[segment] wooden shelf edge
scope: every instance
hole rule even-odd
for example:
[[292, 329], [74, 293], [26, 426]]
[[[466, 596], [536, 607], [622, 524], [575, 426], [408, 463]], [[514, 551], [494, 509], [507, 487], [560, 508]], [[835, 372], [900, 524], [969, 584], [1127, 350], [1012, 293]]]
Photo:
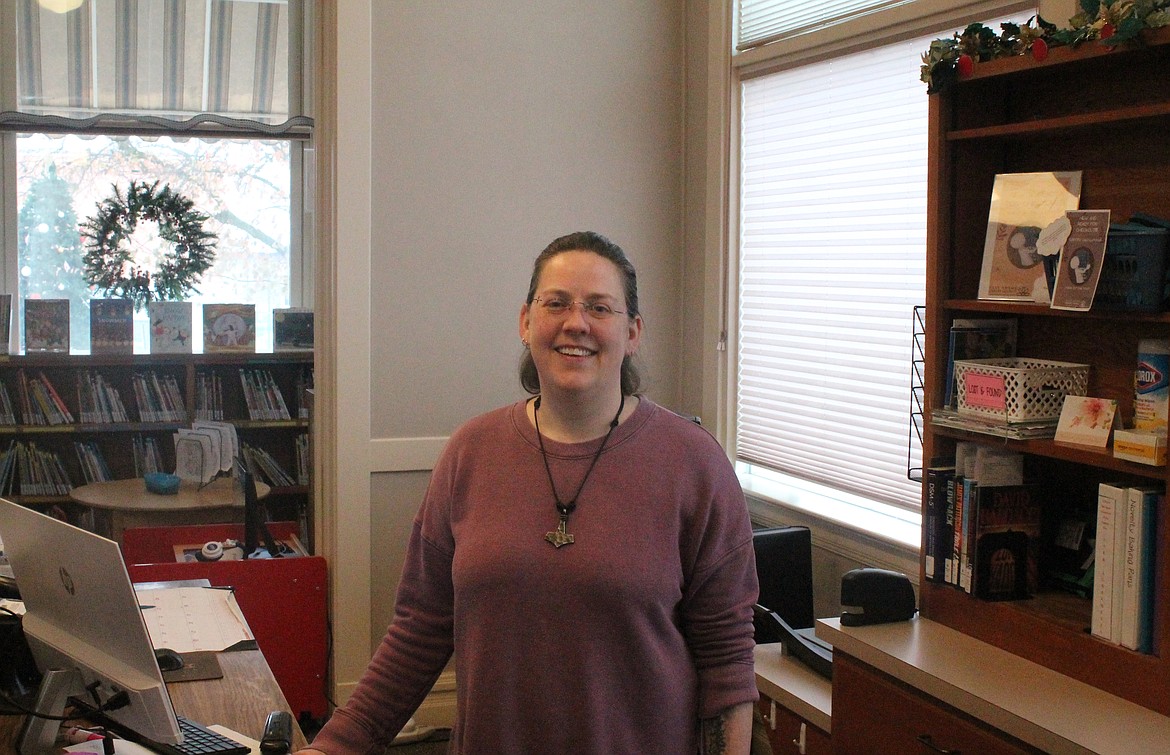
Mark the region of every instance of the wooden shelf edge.
[[1052, 309], [1046, 305], [1032, 303], [975, 299], [948, 299], [942, 302], [942, 308], [954, 311], [1007, 314], [1018, 316], [1087, 319], [1107, 321], [1163, 323], [1170, 323], [1170, 313], [1162, 312], [1141, 312], [1114, 310], [1092, 310], [1085, 312]]
[[1170, 118], [1170, 104], [1142, 105], [1084, 114], [1078, 114], [982, 127], [955, 130], [946, 133], [946, 140], [954, 142], [994, 139], [1005, 139], [1038, 135], [1048, 135], [1058, 132], [1080, 129], [1099, 129], [1112, 126], [1143, 125], [1154, 127], [1153, 123], [1146, 123]]
[[1139, 653], [1107, 642], [1026, 610], [1021, 603], [980, 601], [948, 585], [926, 583], [921, 586], [921, 615], [1058, 672], [1170, 717], [1170, 698], [1163, 693], [1170, 685], [1170, 674], [1158, 656]]
[[1115, 458], [1109, 449], [1098, 449], [1061, 443], [1048, 439], [1017, 440], [949, 427], [933, 426], [931, 430], [933, 434], [959, 440], [968, 440], [986, 443], [992, 441], [1014, 451], [1064, 461], [1077, 463], [1130, 475], [1164, 481], [1167, 470], [1165, 466], [1152, 466]]
[[973, 68], [971, 75], [962, 79], [959, 83], [1001, 76], [1030, 72], [1060, 65], [1131, 52], [1147, 48], [1156, 47], [1170, 43], [1170, 27], [1144, 30], [1136, 42], [1110, 46], [1097, 41], [1090, 41], [1074, 46], [1066, 46], [1050, 47], [1048, 56], [1042, 61], [1037, 61], [1030, 55], [1019, 55], [977, 63]]

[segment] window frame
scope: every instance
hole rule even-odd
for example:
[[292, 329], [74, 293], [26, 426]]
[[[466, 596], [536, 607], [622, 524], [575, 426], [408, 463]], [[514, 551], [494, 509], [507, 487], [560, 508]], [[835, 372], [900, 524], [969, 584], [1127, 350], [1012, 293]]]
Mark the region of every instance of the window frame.
[[[737, 0], [724, 0], [724, 32], [718, 55], [727, 72], [726, 78], [713, 80], [714, 88], [725, 87], [724, 92], [709, 92], [709, 101], [721, 100], [723, 160], [726, 166], [719, 189], [720, 208], [708, 208], [711, 216], [719, 216], [722, 222], [719, 237], [724, 245], [720, 284], [722, 301], [719, 361], [719, 419], [716, 430], [739, 475], [751, 508], [784, 521], [783, 510], [796, 510], [895, 545], [917, 550], [920, 545], [920, 516], [888, 504], [859, 501], [847, 494], [826, 494], [802, 483], [786, 484], [772, 474], [754, 474], [750, 464], [738, 462], [737, 428], [739, 273], [741, 261], [739, 252], [741, 210], [739, 202], [741, 147], [739, 140], [743, 81], [817, 61], [858, 52], [933, 33], [944, 35], [967, 24], [1017, 13], [1037, 13], [1037, 3], [1017, 0], [977, 0], [957, 4], [943, 0], [915, 0], [810, 32], [772, 40], [738, 52], [735, 23], [738, 13]], [[910, 398], [907, 394], [907, 428], [908, 432]]]
[[[313, 308], [315, 293], [314, 281], [315, 255], [313, 244], [316, 235], [313, 210], [316, 185], [316, 156], [312, 129], [283, 134], [216, 129], [213, 123], [211, 128], [192, 128], [190, 135], [234, 139], [258, 138], [289, 141], [290, 152], [289, 306]], [[4, 290], [15, 294], [19, 289], [17, 170], [17, 139], [20, 133], [50, 133], [44, 129], [20, 130], [0, 129], [0, 222], [4, 230], [0, 238], [0, 280]], [[316, 0], [294, 0], [289, 3], [290, 12], [300, 13], [301, 23], [295, 34], [290, 27], [289, 44], [300, 47], [299, 64], [290, 68], [290, 109], [296, 108], [311, 117], [315, 25]], [[12, 50], [0, 54], [0, 111], [14, 109], [17, 98], [16, 2], [0, 0], [0, 50]], [[70, 131], [77, 134], [126, 134], [148, 136], [160, 134], [159, 128], [145, 125], [139, 128], [113, 129], [98, 127]], [[11, 354], [19, 348], [20, 325], [14, 322], [10, 337]]]

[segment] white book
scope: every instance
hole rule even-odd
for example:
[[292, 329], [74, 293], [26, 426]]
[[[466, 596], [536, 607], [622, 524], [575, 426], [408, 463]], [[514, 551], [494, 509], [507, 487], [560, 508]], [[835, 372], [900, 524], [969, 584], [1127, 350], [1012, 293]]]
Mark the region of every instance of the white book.
[[1127, 497], [1125, 488], [1109, 483], [1100, 483], [1098, 495], [1094, 567], [1093, 602], [1090, 630], [1093, 635], [1115, 643], [1117, 639], [1113, 632], [1114, 620], [1114, 604], [1116, 543], [1118, 530], [1124, 531], [1124, 526], [1118, 524], [1119, 517], [1123, 520]]
[[1151, 566], [1152, 545], [1148, 540], [1150, 526], [1153, 522], [1154, 510], [1161, 489], [1151, 487], [1128, 488], [1125, 527], [1124, 550], [1117, 562], [1121, 566], [1122, 578], [1121, 624], [1120, 643], [1125, 647], [1135, 650], [1148, 650], [1151, 601], [1147, 591], [1152, 581]]

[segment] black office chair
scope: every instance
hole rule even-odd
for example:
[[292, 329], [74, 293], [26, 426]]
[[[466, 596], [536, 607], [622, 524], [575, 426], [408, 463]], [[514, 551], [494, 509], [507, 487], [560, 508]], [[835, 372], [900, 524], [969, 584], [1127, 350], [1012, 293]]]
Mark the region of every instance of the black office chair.
[[758, 602], [753, 611], [756, 644], [782, 642], [787, 650], [819, 674], [831, 678], [831, 649], [813, 637], [811, 630], [814, 624], [811, 534], [807, 527], [788, 526], [756, 530], [753, 536], [757, 573], [760, 589]]

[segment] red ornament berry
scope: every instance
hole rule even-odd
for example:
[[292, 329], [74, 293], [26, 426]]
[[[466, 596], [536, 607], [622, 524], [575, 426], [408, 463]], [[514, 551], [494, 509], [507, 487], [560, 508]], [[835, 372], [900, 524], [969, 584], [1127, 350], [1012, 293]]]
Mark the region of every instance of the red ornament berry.
[[1049, 48], [1047, 43], [1044, 39], [1038, 38], [1032, 41], [1031, 50], [1033, 58], [1038, 62], [1045, 60], [1048, 56]]
[[1099, 34], [1099, 38], [1102, 40], [1107, 40], [1113, 36], [1115, 32], [1114, 24], [1106, 22], [1102, 27]]
[[957, 71], [959, 76], [964, 78], [969, 76], [972, 74], [974, 66], [974, 61], [970, 54], [959, 54], [957, 61]]

